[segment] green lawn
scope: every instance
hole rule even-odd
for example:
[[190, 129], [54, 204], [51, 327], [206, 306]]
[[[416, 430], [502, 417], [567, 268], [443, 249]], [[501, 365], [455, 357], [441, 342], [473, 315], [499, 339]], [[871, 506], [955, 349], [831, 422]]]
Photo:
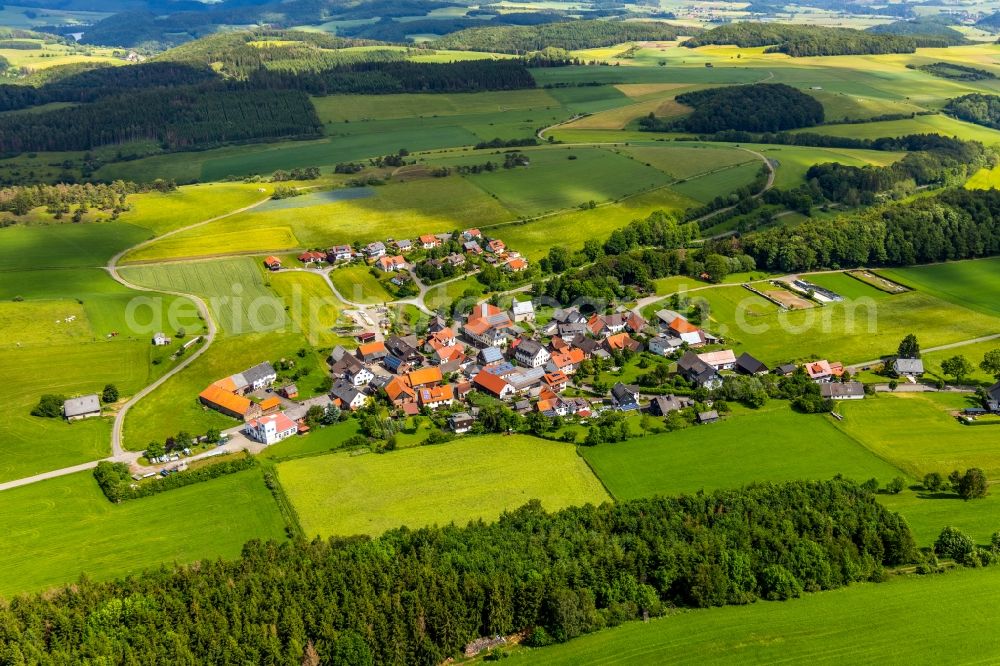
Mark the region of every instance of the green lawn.
[[1000, 284], [996, 278], [1000, 273], [1000, 256], [991, 258], [962, 261], [881, 271], [888, 277], [903, 284], [957, 304], [991, 314], [1000, 316]]
[[351, 264], [351, 265], [335, 269], [330, 274], [330, 278], [340, 294], [349, 301], [364, 303], [383, 303], [394, 299], [379, 279], [372, 275], [371, 267], [364, 264]]
[[109, 579], [175, 562], [186, 563], [205, 558], [237, 558], [244, 543], [251, 538], [284, 539], [284, 523], [259, 470], [251, 470], [117, 505], [110, 503], [99, 490], [89, 471], [0, 492], [0, 524], [5, 525], [0, 541], [0, 596], [35, 591], [75, 581], [82, 573], [93, 579]]
[[535, 662], [552, 666], [586, 664], [654, 665], [659, 664], [726, 664], [777, 663], [844, 664], [991, 663], [1000, 659], [1000, 649], [993, 633], [993, 615], [983, 609], [992, 608], [1000, 591], [1000, 568], [961, 570], [938, 576], [892, 578], [886, 583], [858, 585], [804, 596], [800, 599], [690, 611], [646, 623], [634, 622], [547, 648], [518, 650], [510, 663]]
[[861, 481], [874, 477], [887, 482], [901, 473], [832, 426], [829, 416], [795, 414], [784, 401], [773, 401], [757, 412], [740, 408], [721, 422], [614, 444], [583, 448], [583, 455], [616, 499], [624, 500], [653, 495], [673, 495], [704, 490], [739, 487], [755, 481], [779, 481], [799, 479], [828, 479], [838, 474]]
[[279, 469], [283, 486], [299, 514], [306, 535], [377, 534], [402, 524], [414, 527], [452, 522], [462, 523], [477, 519], [495, 519], [502, 511], [517, 508], [532, 499], [539, 499], [550, 510], [608, 499], [604, 491], [572, 446], [523, 436], [493, 436], [464, 439], [443, 445], [407, 449], [383, 455], [371, 454], [356, 456], [336, 454], [281, 463]]

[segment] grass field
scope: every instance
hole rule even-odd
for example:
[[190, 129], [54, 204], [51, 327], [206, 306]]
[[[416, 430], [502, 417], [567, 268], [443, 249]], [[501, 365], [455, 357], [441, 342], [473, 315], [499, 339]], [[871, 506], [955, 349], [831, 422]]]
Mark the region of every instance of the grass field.
[[942, 115], [928, 115], [903, 120], [841, 125], [825, 125], [819, 128], [811, 128], [807, 131], [834, 136], [875, 139], [881, 137], [903, 136], [908, 134], [935, 133], [967, 140], [979, 141], [987, 145], [1000, 144], [1000, 131], [955, 119]]
[[340, 123], [379, 119], [394, 119], [418, 117], [457, 116], [519, 111], [539, 108], [558, 107], [562, 104], [543, 89], [474, 93], [437, 94], [351, 95], [334, 95], [314, 98], [313, 103], [319, 117], [324, 124], [331, 122]]
[[[992, 632], [992, 614], [981, 611], [992, 606], [1000, 590], [1000, 570], [994, 568], [978, 570], [959, 570], [940, 576], [894, 578], [884, 583], [859, 585], [804, 596], [800, 599], [684, 612], [647, 623], [635, 622], [575, 639], [567, 643], [537, 650], [519, 650], [509, 661], [557, 666], [583, 664], [691, 664], [808, 663], [812, 664], [875, 663], [906, 664], [944, 662], [957, 663], [990, 663], [1000, 658], [1000, 650]], [[928, 600], [933, 600], [933, 621], [928, 616]]]
[[762, 167], [761, 163], [756, 159], [751, 162], [736, 166], [674, 185], [673, 189], [682, 195], [704, 203], [735, 190], [740, 187], [749, 184], [756, 176]]
[[284, 523], [259, 470], [250, 470], [161, 494], [116, 505], [105, 499], [89, 471], [6, 491], [0, 494], [0, 524], [5, 525], [0, 541], [0, 595], [6, 596], [74, 582], [82, 573], [93, 579], [108, 579], [175, 562], [185, 563], [205, 558], [236, 558], [245, 542], [252, 538], [283, 539]]
[[341, 310], [344, 306], [332, 293], [326, 282], [320, 275], [303, 272], [285, 272], [270, 276], [271, 286], [281, 300], [289, 306], [288, 315], [296, 330], [302, 332], [312, 346], [329, 347], [348, 342], [330, 330], [336, 325]]
[[1000, 257], [993, 258], [953, 262], [908, 268], [885, 270], [885, 276], [908, 286], [963, 306], [989, 314], [1000, 315], [1000, 285], [997, 281], [997, 275], [1000, 275]]
[[318, 370], [323, 361], [314, 352], [301, 359], [297, 354], [298, 350], [308, 346], [305, 337], [297, 332], [275, 332], [266, 333], [220, 336], [204, 354], [178, 374], [173, 376], [129, 411], [125, 420], [124, 431], [125, 447], [131, 450], [142, 450], [152, 440], [162, 440], [183, 430], [193, 434], [202, 434], [210, 428], [224, 429], [238, 425], [237, 421], [201, 406], [197, 399], [198, 394], [210, 383], [264, 361], [274, 361], [281, 358], [293, 359], [299, 367], [308, 367], [310, 372], [296, 383], [303, 397], [312, 396], [324, 373]]
[[279, 468], [280, 477], [308, 535], [376, 534], [403, 524], [416, 528], [427, 524], [462, 523], [477, 519], [495, 519], [501, 512], [522, 506], [531, 499], [539, 499], [548, 510], [608, 499], [606, 494], [572, 446], [521, 436], [500, 437], [495, 436], [465, 439], [442, 445], [403, 450], [383, 455], [370, 454], [352, 457], [345, 453], [282, 463]]
[[722, 422], [628, 441], [624, 443], [583, 448], [583, 455], [616, 499], [624, 500], [653, 495], [668, 495], [742, 486], [754, 481], [780, 481], [798, 479], [828, 479], [838, 474], [861, 481], [874, 477], [887, 481], [901, 473], [832, 426], [829, 417], [793, 413], [785, 402], [773, 401], [759, 411], [752, 411], [739, 408]]
[[377, 278], [372, 275], [370, 266], [362, 264], [353, 264], [348, 266], [333, 270], [330, 274], [331, 281], [342, 296], [352, 302], [369, 303], [383, 303], [394, 299]]
[[11, 226], [0, 230], [0, 272], [14, 270], [45, 268], [90, 267], [102, 266], [117, 252], [150, 237], [149, 231], [136, 226], [119, 222], [92, 224], [66, 224], [35, 226]]
[[121, 221], [145, 228], [158, 235], [240, 209], [266, 199], [273, 187], [268, 184], [217, 183], [209, 183], [182, 187], [173, 192], [167, 193], [152, 192], [133, 195], [129, 198], [131, 208], [120, 215]]
[[[766, 363], [786, 362], [794, 359], [826, 358], [847, 363], [867, 361], [892, 352], [904, 336], [915, 331], [924, 347], [932, 347], [1000, 332], [1000, 318], [965, 308], [919, 290], [893, 296], [859, 283], [850, 286], [854, 295], [870, 292], [863, 296], [807, 310], [781, 311], [760, 317], [761, 299], [740, 287], [725, 287], [702, 290], [691, 294], [692, 299], [707, 303], [710, 319], [706, 327], [725, 336], [730, 346], [749, 352]], [[662, 305], [656, 304], [646, 311], [653, 312]]]
[[729, 147], [701, 146], [694, 144], [663, 144], [659, 146], [640, 146], [627, 148], [623, 151], [643, 163], [648, 164], [678, 179], [689, 178], [709, 171], [751, 162], [759, 163], [758, 159], [746, 152]]
[[289, 325], [284, 305], [268, 287], [270, 276], [266, 276], [258, 260], [249, 257], [196, 262], [149, 265], [124, 266], [120, 271], [124, 278], [137, 285], [199, 295], [206, 299], [214, 317], [224, 332], [230, 334], [275, 330]]
[[940, 377], [949, 382], [955, 381], [953, 377], [942, 372], [940, 366], [942, 361], [957, 355], [966, 357], [974, 368], [973, 373], [964, 379], [964, 383], [978, 383], [988, 387], [996, 382], [995, 378], [980, 369], [979, 364], [987, 352], [1000, 348], [1000, 338], [990, 341], [967, 345], [951, 349], [934, 352], [927, 352], [921, 354], [923, 359], [926, 371], [932, 375]]

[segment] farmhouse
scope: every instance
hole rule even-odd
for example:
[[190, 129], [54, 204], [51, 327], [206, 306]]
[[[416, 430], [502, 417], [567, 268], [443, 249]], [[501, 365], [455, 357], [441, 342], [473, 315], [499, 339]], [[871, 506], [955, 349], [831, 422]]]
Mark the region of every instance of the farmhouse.
[[379, 257], [376, 263], [379, 269], [385, 272], [393, 272], [405, 268], [406, 264], [404, 257], [400, 255], [394, 256], [383, 256]]
[[350, 382], [345, 380], [337, 380], [333, 385], [330, 392], [331, 398], [336, 406], [342, 409], [356, 410], [363, 406], [367, 401], [367, 396]]
[[332, 366], [331, 371], [334, 378], [347, 380], [353, 385], [357, 387], [363, 386], [369, 383], [375, 377], [369, 368], [354, 356], [349, 354], [345, 354]]
[[462, 232], [462, 237], [467, 240], [475, 240], [483, 238], [481, 231], [477, 228], [471, 228]]
[[99, 397], [95, 394], [92, 394], [66, 400], [63, 404], [63, 415], [66, 420], [71, 421], [100, 416], [101, 414], [101, 407]]
[[415, 336], [391, 336], [385, 340], [385, 347], [389, 355], [384, 360], [388, 368], [392, 359], [398, 360], [397, 365], [407, 363], [417, 363], [424, 359], [417, 348], [419, 343]]
[[273, 271], [278, 271], [281, 267], [281, 260], [274, 256], [269, 256], [263, 260], [264, 265], [268, 270]]
[[835, 375], [829, 362], [824, 360], [807, 363], [805, 369], [810, 379], [817, 382], [824, 382], [831, 381]]
[[690, 346], [695, 347], [702, 346], [708, 342], [710, 338], [705, 332], [692, 324], [685, 318], [674, 312], [667, 310], [662, 310], [657, 312], [657, 316], [661, 323], [665, 328], [665, 333], [679, 338]]
[[483, 250], [479, 243], [474, 240], [463, 243], [463, 250], [467, 253], [478, 255], [483, 254]]
[[260, 406], [252, 402], [247, 398], [229, 389], [232, 385], [228, 379], [214, 383], [202, 391], [199, 395], [199, 401], [204, 405], [216, 411], [237, 419], [246, 420], [260, 417], [262, 413]]
[[514, 387], [501, 377], [490, 372], [482, 371], [477, 374], [473, 379], [474, 387], [499, 399], [504, 400], [513, 395], [515, 391]]
[[618, 382], [611, 388], [611, 397], [613, 405], [620, 411], [633, 411], [639, 409], [639, 396], [640, 392], [638, 386], [628, 385]]
[[263, 415], [271, 414], [279, 410], [282, 403], [279, 397], [273, 395], [267, 398], [266, 398], [259, 403]]
[[171, 344], [172, 340], [171, 338], [167, 336], [162, 332], [157, 332], [152, 339], [152, 344], [155, 346], [165, 346]]
[[690, 382], [707, 389], [715, 389], [722, 385], [722, 380], [715, 369], [692, 351], [688, 351], [682, 356], [677, 365], [677, 371], [684, 378]]
[[663, 333], [651, 338], [650, 338], [647, 344], [650, 352], [662, 356], [666, 356], [681, 348], [683, 342], [679, 337], [669, 334]]
[[922, 359], [908, 358], [898, 358], [894, 360], [892, 368], [895, 375], [902, 377], [911, 377], [915, 378], [924, 374], [924, 365]]
[[430, 366], [409, 373], [407, 376], [409, 385], [415, 389], [431, 385], [441, 384], [443, 377], [441, 368], [437, 366]]
[[516, 361], [522, 365], [531, 368], [538, 368], [544, 366], [550, 359], [550, 353], [538, 342], [531, 339], [519, 339], [514, 354]]
[[525, 271], [528, 267], [528, 262], [522, 258], [510, 258], [505, 265], [505, 269], [515, 273]]
[[405, 254], [413, 250], [413, 243], [408, 239], [395, 240], [394, 244], [397, 249], [400, 253]]
[[401, 408], [404, 404], [416, 402], [416, 394], [409, 382], [407, 376], [398, 376], [389, 381], [387, 385], [383, 389], [393, 405]]
[[549, 372], [554, 372], [559, 371], [567, 375], [575, 373], [580, 363], [584, 360], [585, 356], [584, 351], [578, 348], [572, 348], [566, 352], [559, 352], [552, 354], [550, 361], [546, 367]]
[[629, 350], [636, 352], [641, 351], [641, 343], [631, 338], [628, 333], [623, 332], [618, 334], [610, 335], [602, 341], [601, 345], [606, 351], [611, 352], [618, 350]]
[[545, 370], [540, 367], [517, 369], [504, 377], [505, 381], [512, 386], [515, 392], [520, 393], [528, 392], [540, 385], [545, 374]]
[[272, 445], [298, 433], [298, 425], [282, 412], [251, 420], [247, 424], [246, 433], [255, 440], [266, 445]]
[[504, 360], [503, 352], [499, 349], [495, 347], [487, 347], [480, 350], [478, 357], [478, 361], [482, 366], [487, 367], [493, 366], [500, 363]]
[[503, 241], [496, 239], [492, 239], [487, 244], [487, 250], [491, 253], [495, 255], [501, 255], [505, 253], [506, 247]]
[[831, 382], [823, 383], [820, 387], [821, 396], [825, 399], [842, 400], [864, 399], [865, 395], [863, 383], [854, 381], [842, 383], [840, 382]]
[[[235, 376], [234, 379], [241, 376], [245, 383], [245, 391], [255, 391], [272, 385], [277, 380], [277, 373], [273, 367], [269, 362], [262, 362]], [[237, 386], [239, 386], [239, 381], [237, 380]]]

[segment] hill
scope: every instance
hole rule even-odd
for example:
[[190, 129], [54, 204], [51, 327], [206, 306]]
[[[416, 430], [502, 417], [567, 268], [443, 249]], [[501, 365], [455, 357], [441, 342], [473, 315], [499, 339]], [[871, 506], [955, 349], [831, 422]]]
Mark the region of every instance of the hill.
[[739, 130], [753, 132], [773, 132], [816, 125], [824, 120], [823, 106], [814, 98], [785, 84], [751, 84], [753, 85], [723, 87], [685, 93], [676, 97], [677, 102], [694, 108], [693, 113], [674, 121], [662, 121], [650, 116], [640, 120], [640, 126], [648, 131], [684, 131], [702, 133], [712, 133], [730, 130]]
[[456, 32], [434, 42], [435, 48], [521, 54], [552, 48], [571, 50], [604, 47], [631, 41], [672, 41], [683, 35], [689, 35], [698, 30], [663, 22], [638, 22], [585, 20], [565, 23], [552, 23], [535, 26], [502, 26], [475, 28]]
[[963, 34], [949, 25], [947, 19], [936, 17], [923, 17], [911, 20], [902, 20], [887, 24], [875, 25], [866, 31], [875, 34], [894, 35], [914, 37], [919, 40], [943, 40], [950, 46], [954, 46], [969, 43]]
[[919, 47], [941, 47], [949, 45], [945, 39], [916, 37], [893, 34], [880, 34], [844, 28], [830, 28], [800, 25], [748, 23], [734, 23], [716, 27], [685, 42], [684, 46], [691, 48], [709, 45], [734, 45], [746, 48], [764, 46], [766, 53], [784, 53], [793, 57], [903, 53], [912, 53]]

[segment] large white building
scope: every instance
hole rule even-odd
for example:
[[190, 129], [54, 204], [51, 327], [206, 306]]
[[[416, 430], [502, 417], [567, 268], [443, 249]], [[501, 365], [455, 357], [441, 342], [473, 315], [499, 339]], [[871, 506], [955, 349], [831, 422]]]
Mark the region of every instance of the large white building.
[[282, 412], [262, 417], [249, 421], [247, 425], [247, 432], [250, 437], [266, 445], [271, 445], [296, 434], [298, 430], [297, 424]]

